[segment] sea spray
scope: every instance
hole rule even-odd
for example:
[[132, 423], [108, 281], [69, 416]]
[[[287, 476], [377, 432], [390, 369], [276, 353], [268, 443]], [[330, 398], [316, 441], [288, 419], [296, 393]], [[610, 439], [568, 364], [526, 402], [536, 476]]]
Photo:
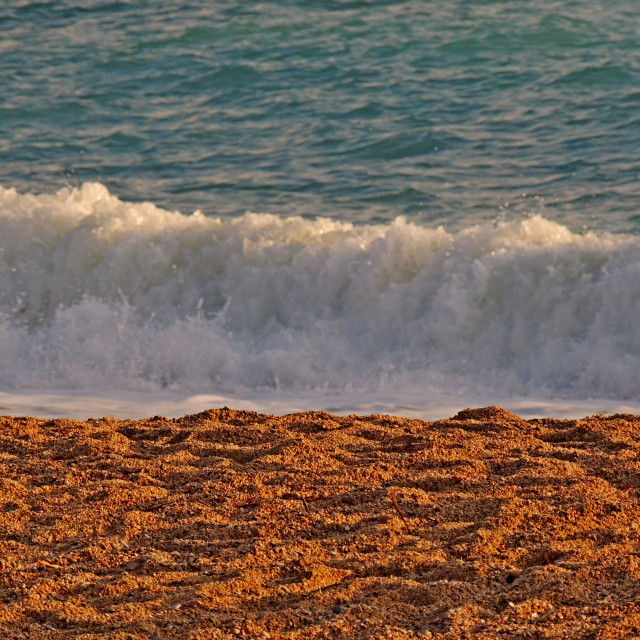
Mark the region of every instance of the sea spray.
[[245, 393], [252, 390], [386, 392], [394, 388], [413, 388], [426, 395], [441, 392], [577, 398], [601, 397], [640, 401], [640, 239], [603, 233], [577, 234], [540, 216], [468, 228], [456, 233], [422, 227], [400, 218], [389, 224], [360, 225], [323, 218], [313, 219], [249, 213], [233, 219], [166, 211], [150, 203], [124, 203], [102, 185], [88, 182], [80, 189], [63, 189], [55, 194], [33, 195], [0, 188], [0, 347], [5, 365], [0, 372], [3, 389], [168, 390], [192, 393]]

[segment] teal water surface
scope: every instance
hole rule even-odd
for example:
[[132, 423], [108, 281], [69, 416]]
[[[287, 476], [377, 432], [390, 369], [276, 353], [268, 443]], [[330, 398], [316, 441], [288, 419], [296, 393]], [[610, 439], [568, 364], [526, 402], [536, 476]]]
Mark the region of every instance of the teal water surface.
[[422, 224], [443, 224], [454, 230], [479, 221], [539, 213], [579, 231], [585, 228], [634, 233], [640, 228], [637, 205], [640, 140], [640, 6], [635, 0], [578, 2], [563, 0], [340, 1], [302, 0], [251, 3], [243, 1], [6, 0], [0, 9], [0, 185], [38, 193], [98, 180], [119, 197], [189, 212], [200, 208], [206, 215], [239, 215], [248, 210], [288, 215], [323, 216], [358, 222], [385, 221], [403, 215]]

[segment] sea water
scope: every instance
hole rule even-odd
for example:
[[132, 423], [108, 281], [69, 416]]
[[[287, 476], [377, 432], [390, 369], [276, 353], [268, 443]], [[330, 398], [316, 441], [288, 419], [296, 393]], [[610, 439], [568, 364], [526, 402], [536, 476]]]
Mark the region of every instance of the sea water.
[[443, 417], [469, 405], [500, 404], [527, 416], [640, 410], [640, 159], [640, 9], [635, 2], [507, 1], [396, 2], [304, 0], [277, 2], [7, 0], [0, 9], [0, 403], [3, 413], [74, 416], [178, 414], [224, 404], [278, 413], [306, 409]]

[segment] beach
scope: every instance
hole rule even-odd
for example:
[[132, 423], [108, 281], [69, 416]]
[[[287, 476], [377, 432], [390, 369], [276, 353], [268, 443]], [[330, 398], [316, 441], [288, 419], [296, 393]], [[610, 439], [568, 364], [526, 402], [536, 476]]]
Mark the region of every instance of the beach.
[[631, 0], [459, 2], [270, 2], [171, 0], [161, 3], [6, 0], [0, 8], [0, 448], [0, 640], [439, 639], [640, 639], [640, 372], [639, 3]]
[[442, 640], [509, 638], [640, 638], [640, 508], [639, 417], [634, 415], [594, 416], [577, 420], [523, 419], [498, 407], [462, 411], [449, 419], [431, 422], [382, 415], [341, 417], [318, 411], [277, 416], [221, 408], [179, 418], [58, 420], [0, 417], [0, 636], [8, 638], [191, 639], [438, 638]]

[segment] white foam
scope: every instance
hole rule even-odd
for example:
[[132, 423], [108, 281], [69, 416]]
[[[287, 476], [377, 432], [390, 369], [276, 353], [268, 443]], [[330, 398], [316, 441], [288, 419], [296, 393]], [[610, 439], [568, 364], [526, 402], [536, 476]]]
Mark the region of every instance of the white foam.
[[258, 395], [265, 408], [300, 399], [344, 409], [379, 405], [409, 411], [466, 405], [465, 398], [516, 400], [526, 412], [527, 398], [561, 407], [600, 397], [597, 406], [633, 406], [640, 401], [640, 242], [635, 238], [592, 233], [580, 234], [538, 216], [515, 222], [469, 228], [457, 234], [421, 227], [400, 218], [390, 225], [356, 226], [327, 218], [312, 220], [249, 213], [233, 220], [169, 212], [152, 205], [122, 202], [97, 183], [51, 195], [31, 195], [0, 187], [0, 350], [4, 357], [0, 378], [6, 405], [39, 389], [38, 398], [54, 391], [73, 403], [73, 398], [124, 398], [124, 390], [183, 403], [198, 396], [247, 402]]

